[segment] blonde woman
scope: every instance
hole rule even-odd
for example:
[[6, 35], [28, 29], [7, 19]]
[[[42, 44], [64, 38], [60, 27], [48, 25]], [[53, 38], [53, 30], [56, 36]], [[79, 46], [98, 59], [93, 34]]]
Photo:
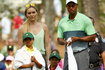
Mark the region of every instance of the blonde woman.
[[[48, 57], [50, 55], [48, 54], [50, 50], [50, 47], [49, 44], [50, 46], [49, 41], [49, 34], [47, 25], [43, 23], [39, 22], [38, 21], [38, 11], [35, 7], [35, 4], [28, 4], [27, 6], [26, 4], [25, 15], [27, 18], [27, 19], [19, 30], [18, 34], [18, 38], [20, 40], [18, 41], [21, 46], [22, 44], [22, 37], [21, 39], [22, 35], [26, 32], [30, 32], [33, 33], [35, 38], [35, 42], [33, 44], [41, 53], [45, 59], [46, 54]], [[47, 51], [47, 54], [46, 53]]]

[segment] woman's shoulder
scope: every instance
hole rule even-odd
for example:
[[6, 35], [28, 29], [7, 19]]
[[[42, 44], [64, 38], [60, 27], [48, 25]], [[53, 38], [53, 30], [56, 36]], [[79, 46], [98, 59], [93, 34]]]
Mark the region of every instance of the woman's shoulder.
[[48, 28], [47, 25], [48, 24], [46, 24], [42, 22], [37, 22], [38, 25], [42, 27], [45, 32]]
[[26, 24], [29, 24], [25, 21], [21, 26], [19, 29], [19, 31], [22, 31], [27, 30], [27, 26], [29, 25]]
[[22, 29], [26, 24], [26, 22], [24, 22], [19, 29]]
[[48, 29], [47, 24], [43, 23], [42, 22], [43, 29], [46, 31]]

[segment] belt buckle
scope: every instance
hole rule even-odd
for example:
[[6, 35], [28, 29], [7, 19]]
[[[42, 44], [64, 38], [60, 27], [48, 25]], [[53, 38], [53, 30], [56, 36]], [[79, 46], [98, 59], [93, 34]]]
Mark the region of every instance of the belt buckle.
[[95, 66], [92, 64], [90, 64], [89, 67], [92, 68]]

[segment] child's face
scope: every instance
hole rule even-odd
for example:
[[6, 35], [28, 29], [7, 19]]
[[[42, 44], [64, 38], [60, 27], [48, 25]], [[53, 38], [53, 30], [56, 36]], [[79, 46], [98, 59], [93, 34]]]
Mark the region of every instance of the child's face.
[[11, 60], [6, 60], [6, 62], [9, 66], [12, 62]]
[[54, 67], [58, 65], [59, 61], [59, 59], [55, 57], [52, 57], [50, 60], [50, 62], [51, 66], [55, 66]]
[[24, 44], [28, 45], [26, 46], [31, 46], [33, 44], [34, 40], [30, 38], [26, 38], [25, 40], [24, 38]]
[[8, 51], [8, 55], [13, 56], [14, 55], [14, 51]]

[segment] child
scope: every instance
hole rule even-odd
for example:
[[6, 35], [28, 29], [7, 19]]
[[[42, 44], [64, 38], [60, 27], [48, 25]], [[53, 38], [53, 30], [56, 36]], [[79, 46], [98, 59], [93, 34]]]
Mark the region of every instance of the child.
[[5, 57], [9, 55], [11, 56], [15, 56], [13, 55], [15, 54], [17, 49], [18, 49], [16, 45], [15, 44], [13, 39], [8, 39], [8, 42], [7, 40], [6, 45], [4, 45], [1, 51], [1, 52]]
[[24, 43], [23, 47], [16, 52], [16, 54], [14, 62], [14, 67], [20, 70], [44, 70], [45, 68], [45, 62], [40, 52], [38, 51], [40, 50], [38, 50], [33, 46], [34, 38], [33, 34], [29, 32], [28, 32], [24, 34], [23, 37], [23, 43]]
[[56, 52], [52, 52], [49, 57], [50, 65], [48, 66], [48, 70], [62, 70], [62, 68], [58, 65], [61, 59], [60, 55]]
[[[64, 61], [63, 57], [58, 64], [63, 70]], [[56, 49], [54, 49], [50, 52], [52, 53], [53, 52], [58, 52], [56, 53], [60, 54], [58, 50]]]
[[6, 70], [15, 70], [13, 69], [13, 65], [14, 57], [12, 56], [7, 56], [5, 62]]

